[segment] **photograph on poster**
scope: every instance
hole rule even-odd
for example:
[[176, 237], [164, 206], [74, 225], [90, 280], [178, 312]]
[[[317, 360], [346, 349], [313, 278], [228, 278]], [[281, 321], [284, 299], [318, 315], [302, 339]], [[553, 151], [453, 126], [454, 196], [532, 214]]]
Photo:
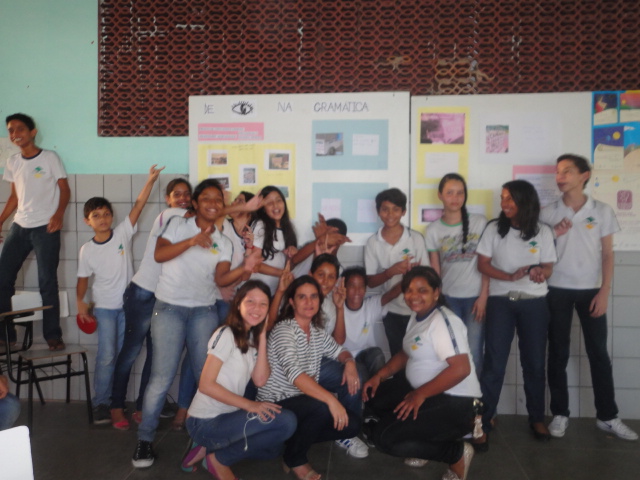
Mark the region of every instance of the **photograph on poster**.
[[217, 180], [222, 186], [224, 190], [230, 190], [230, 175], [209, 175], [208, 179], [209, 178]]
[[628, 91], [620, 93], [620, 122], [640, 122], [640, 90], [636, 90], [634, 91]]
[[344, 133], [317, 133], [315, 139], [315, 150], [316, 156], [331, 156], [342, 155], [344, 151]]
[[486, 153], [508, 153], [509, 149], [509, 125], [486, 125]]
[[285, 198], [285, 199], [289, 199], [289, 186], [277, 185], [275, 186], [281, 191]]
[[618, 97], [617, 93], [611, 92], [598, 92], [593, 95], [593, 125], [600, 125], [614, 123], [618, 123]]
[[224, 166], [228, 166], [228, 152], [225, 150], [209, 150], [207, 155], [208, 161], [208, 166], [215, 167]]
[[286, 151], [273, 151], [269, 150], [265, 152], [265, 169], [270, 170], [290, 170], [290, 152]]
[[240, 165], [239, 169], [241, 174], [239, 175], [240, 181], [240, 185], [257, 185], [257, 171], [256, 166], [252, 165]]
[[425, 206], [421, 206], [420, 211], [420, 219], [421, 223], [430, 223], [436, 221], [440, 219], [443, 213], [443, 208], [433, 205], [427, 205]]
[[464, 144], [465, 140], [465, 113], [422, 113], [420, 124], [420, 140], [421, 144]]

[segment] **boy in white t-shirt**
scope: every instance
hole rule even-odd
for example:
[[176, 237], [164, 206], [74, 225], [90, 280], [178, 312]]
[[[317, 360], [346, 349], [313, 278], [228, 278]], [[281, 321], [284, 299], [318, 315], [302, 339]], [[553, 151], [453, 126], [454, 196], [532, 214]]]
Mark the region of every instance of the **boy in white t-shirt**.
[[[368, 239], [365, 248], [364, 259], [367, 276], [367, 287], [374, 288], [383, 285], [383, 291], [389, 291], [401, 281], [403, 275], [416, 265], [429, 266], [429, 259], [426, 249], [424, 237], [418, 232], [405, 227], [401, 222], [401, 218], [406, 214], [407, 198], [403, 192], [396, 188], [392, 188], [381, 192], [375, 198], [377, 212], [383, 224], [379, 231]], [[390, 352], [392, 356], [402, 349], [402, 343], [411, 312], [401, 295], [389, 302], [388, 311], [383, 320], [386, 335], [389, 342]]]
[[[38, 282], [43, 305], [53, 307], [43, 311], [43, 335], [51, 350], [65, 349], [60, 326], [60, 312], [57, 273], [60, 247], [60, 231], [63, 225], [63, 218], [70, 196], [70, 191], [63, 165], [55, 152], [42, 149], [35, 145], [37, 130], [33, 118], [18, 112], [5, 118], [10, 141], [20, 148], [20, 152], [7, 159], [3, 179], [11, 183], [11, 193], [0, 216], [0, 229], [17, 208], [14, 220], [3, 246], [0, 258], [0, 313], [12, 311], [11, 298], [15, 292], [15, 281], [24, 261], [31, 251], [35, 252], [38, 270]], [[15, 330], [11, 327], [7, 341], [15, 343]]]
[[556, 181], [563, 198], [542, 209], [540, 220], [553, 227], [558, 256], [552, 275], [548, 280], [549, 292], [547, 296], [551, 317], [549, 328], [548, 361], [548, 381], [551, 399], [550, 406], [553, 418], [549, 426], [549, 433], [556, 438], [564, 436], [569, 420], [569, 398], [566, 369], [568, 363], [572, 316], [574, 308], [580, 319], [585, 346], [590, 365], [598, 428], [616, 435], [624, 440], [638, 440], [638, 435], [624, 424], [618, 417], [611, 362], [607, 349], [607, 323], [606, 314], [613, 273], [614, 258], [613, 249], [613, 234], [620, 230], [614, 211], [610, 206], [587, 196], [583, 191], [591, 175], [590, 163], [583, 157], [565, 153], [557, 159]]
[[95, 236], [81, 247], [79, 257], [77, 289], [77, 307], [80, 321], [87, 323], [94, 322], [89, 313], [89, 306], [84, 300], [88, 287], [89, 277], [93, 276], [92, 297], [95, 307], [93, 311], [98, 327], [98, 348], [94, 376], [95, 395], [92, 400], [94, 411], [94, 424], [109, 424], [111, 420], [109, 408], [115, 363], [123, 341], [125, 324], [123, 305], [123, 294], [133, 275], [133, 268], [131, 242], [133, 235], [137, 230], [136, 223], [149, 197], [153, 186], [164, 167], [156, 169], [154, 164], [150, 169], [148, 179], [136, 200], [128, 216], [116, 228], [112, 230], [113, 210], [109, 201], [101, 197], [93, 197], [84, 204], [85, 223], [94, 230]]

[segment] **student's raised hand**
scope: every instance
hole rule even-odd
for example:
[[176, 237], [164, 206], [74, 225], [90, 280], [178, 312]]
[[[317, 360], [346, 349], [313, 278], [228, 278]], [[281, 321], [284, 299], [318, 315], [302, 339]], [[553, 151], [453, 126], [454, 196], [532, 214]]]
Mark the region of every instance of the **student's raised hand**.
[[411, 414], [414, 420], [417, 419], [418, 413], [420, 406], [425, 402], [425, 397], [418, 392], [418, 390], [413, 390], [404, 397], [403, 401], [398, 404], [394, 410], [394, 413], [396, 413], [399, 420], [406, 420]]
[[257, 267], [263, 262], [262, 253], [260, 249], [251, 249], [249, 255], [245, 255], [243, 263], [244, 269], [246, 272], [253, 273], [257, 270]]
[[322, 235], [322, 236], [316, 239], [314, 252], [316, 257], [323, 254], [328, 253], [330, 253], [330, 251], [328, 243], [328, 235]]
[[203, 231], [191, 238], [190, 245], [193, 246], [199, 246], [206, 249], [210, 248], [213, 242], [211, 235], [213, 231], [213, 227], [209, 226]]
[[253, 246], [254, 236], [252, 228], [247, 224], [246, 223], [240, 233], [242, 237], [244, 242], [245, 250], [249, 250], [253, 249]]
[[337, 230], [335, 231], [331, 231], [326, 234], [327, 242], [328, 247], [330, 251], [329, 253], [335, 254], [339, 247], [343, 245], [344, 243], [351, 242], [351, 240], [348, 236], [340, 234]]
[[283, 252], [286, 256], [288, 259], [292, 259], [296, 254], [298, 251], [297, 247], [293, 246], [288, 246]]
[[567, 233], [572, 226], [572, 224], [571, 220], [565, 217], [558, 223], [553, 227], [556, 238]]
[[166, 168], [165, 166], [156, 169], [157, 165], [158, 164], [155, 164], [150, 167], [148, 180], [152, 182], [158, 181], [157, 180], [160, 174], [160, 172]]
[[[330, 228], [326, 223], [325, 217], [320, 213], [318, 213], [318, 221], [315, 222], [312, 228], [314, 233], [315, 238], [318, 239], [327, 233]], [[335, 227], [333, 227], [336, 231]]]
[[294, 277], [291, 272], [290, 263], [289, 259], [286, 263], [284, 268], [281, 273], [278, 285], [277, 290], [283, 293], [285, 292], [294, 279]]
[[337, 309], [343, 309], [346, 298], [346, 294], [345, 281], [344, 277], [341, 277], [334, 287], [332, 296], [333, 302]]
[[264, 204], [264, 197], [261, 195], [256, 195], [248, 201], [243, 204], [244, 206], [244, 210], [248, 212], [253, 212], [261, 208]]

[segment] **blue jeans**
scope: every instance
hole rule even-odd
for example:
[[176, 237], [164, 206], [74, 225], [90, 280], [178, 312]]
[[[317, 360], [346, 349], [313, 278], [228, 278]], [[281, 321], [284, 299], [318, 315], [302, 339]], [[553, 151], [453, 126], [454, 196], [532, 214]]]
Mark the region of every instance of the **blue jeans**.
[[111, 408], [124, 408], [131, 370], [146, 338], [146, 357], [142, 372], [139, 393], [136, 402], [136, 410], [141, 410], [145, 390], [150, 376], [153, 351], [150, 331], [151, 319], [155, 302], [154, 292], [149, 291], [132, 282], [127, 287], [124, 293], [125, 331], [123, 344], [116, 362], [114, 374]]
[[284, 442], [295, 433], [297, 423], [295, 415], [289, 411], [284, 409], [266, 424], [257, 417], [249, 418], [249, 413], [244, 410], [239, 410], [212, 418], [203, 418], [189, 417], [186, 421], [186, 427], [191, 437], [195, 443], [206, 448], [207, 454], [214, 453], [218, 461], [226, 466], [231, 466], [242, 460], [247, 459], [267, 460], [281, 455], [284, 448]]
[[388, 341], [391, 355], [392, 356], [402, 350], [402, 346], [403, 340], [410, 317], [410, 315], [402, 315], [391, 312], [388, 312], [383, 319], [383, 324]]
[[113, 309], [95, 308], [94, 312], [97, 322], [98, 347], [95, 364], [94, 381], [95, 394], [92, 400], [93, 406], [104, 405], [110, 405], [116, 360], [123, 343], [124, 336], [125, 322], [124, 311], [121, 309]]
[[485, 327], [485, 321], [477, 322], [475, 316], [472, 312], [474, 304], [478, 297], [465, 298], [445, 296], [447, 304], [450, 308], [464, 323], [467, 329], [467, 335], [470, 352], [473, 360], [478, 379], [482, 372], [482, 368], [484, 357]]
[[217, 311], [214, 305], [195, 307], [186, 307], [169, 304], [160, 300], [156, 300], [151, 323], [151, 335], [156, 354], [153, 359], [150, 378], [144, 398], [142, 412], [142, 421], [138, 430], [138, 439], [145, 441], [153, 441], [166, 395], [169, 390], [177, 372], [184, 345], [187, 347], [187, 355], [194, 373], [199, 379], [207, 354], [207, 344], [213, 332], [218, 325]]
[[[37, 261], [39, 289], [44, 306], [52, 305], [52, 309], [43, 310], [43, 335], [46, 340], [60, 339], [63, 335], [60, 326], [60, 313], [57, 271], [59, 261], [60, 241], [60, 231], [47, 234], [46, 225], [34, 228], [24, 228], [13, 222], [7, 237], [3, 243], [2, 253], [0, 255], [0, 313], [12, 311], [11, 298], [15, 293], [15, 282], [18, 274], [28, 254], [33, 250]], [[15, 341], [15, 331], [11, 327], [10, 332], [10, 341]]]
[[545, 399], [545, 360], [547, 333], [550, 315], [545, 297], [512, 301], [506, 296], [490, 296], [487, 303], [486, 338], [483, 372], [480, 380], [485, 410], [483, 416], [483, 429], [487, 432], [491, 430], [490, 420], [495, 416], [504, 379], [505, 371], [513, 338], [516, 331], [518, 335], [518, 345], [523, 375], [525, 396], [530, 423], [544, 421]]
[[597, 418], [606, 421], [616, 418], [619, 412], [616, 403], [611, 361], [607, 349], [607, 325], [606, 314], [596, 318], [590, 316], [589, 308], [594, 296], [598, 293], [599, 289], [575, 290], [550, 287], [547, 297], [551, 318], [549, 329], [548, 372], [548, 382], [551, 400], [550, 407], [553, 415], [569, 416], [569, 400], [566, 369], [568, 365], [572, 316], [574, 308], [578, 313], [590, 366]]
[[[321, 365], [318, 384], [330, 392], [336, 394], [339, 401], [345, 408], [360, 418], [362, 417], [362, 398], [360, 389], [353, 395], [349, 394], [348, 387], [346, 383], [342, 385], [342, 379], [344, 367], [340, 362], [323, 356]], [[364, 384], [363, 379], [360, 378], [359, 388]]]
[[21, 408], [19, 399], [8, 392], [4, 399], [0, 399], [0, 431], [5, 430], [12, 427], [16, 421], [20, 413]]
[[370, 347], [363, 350], [356, 355], [356, 364], [361, 383], [363, 384], [382, 368], [386, 362], [384, 354], [379, 347]]

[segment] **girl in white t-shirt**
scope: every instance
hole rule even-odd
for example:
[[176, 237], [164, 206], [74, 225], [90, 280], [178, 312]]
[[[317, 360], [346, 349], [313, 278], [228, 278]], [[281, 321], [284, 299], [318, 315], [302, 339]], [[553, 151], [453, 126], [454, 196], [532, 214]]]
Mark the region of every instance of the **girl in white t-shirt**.
[[[474, 419], [478, 412], [478, 402], [481, 392], [469, 351], [466, 328], [461, 320], [450, 310], [444, 306], [444, 299], [441, 293], [441, 279], [432, 267], [416, 266], [403, 276], [401, 286], [405, 301], [412, 312], [403, 341], [403, 348], [363, 385], [363, 397], [373, 415], [363, 428], [364, 432], [380, 451], [395, 456], [432, 460], [447, 463], [450, 469], [442, 479], [466, 479], [474, 448], [460, 439], [471, 432]], [[397, 375], [404, 370], [405, 375]]]
[[287, 260], [292, 258], [297, 252], [297, 237], [292, 223], [289, 216], [286, 200], [282, 192], [276, 186], [268, 186], [263, 188], [260, 194], [263, 198], [263, 207], [256, 212], [256, 220], [253, 225], [253, 246], [262, 250], [263, 262], [251, 278], [263, 280], [274, 294]]
[[438, 197], [443, 204], [444, 210], [441, 219], [428, 225], [426, 232], [426, 246], [429, 253], [430, 263], [442, 278], [444, 295], [451, 310], [462, 319], [467, 328], [469, 344], [477, 374], [481, 373], [484, 349], [484, 319], [489, 283], [488, 277], [478, 273], [476, 248], [486, 224], [486, 217], [478, 214], [468, 214], [466, 206], [467, 196], [467, 186], [464, 178], [456, 173], [449, 173], [442, 178], [438, 187]]
[[[536, 190], [528, 181], [515, 180], [504, 184], [501, 194], [501, 212], [499, 218], [488, 224], [478, 246], [478, 268], [480, 272], [490, 277], [485, 343], [485, 357], [481, 379], [484, 406], [483, 429], [487, 433], [492, 429], [491, 421], [496, 412], [514, 334], [518, 333], [518, 344], [530, 427], [536, 439], [546, 441], [551, 437], [544, 422], [545, 408], [545, 360], [548, 324], [550, 319], [546, 296], [548, 290], [546, 281], [551, 275], [557, 258], [551, 228], [539, 222], [540, 205]], [[478, 442], [478, 449], [486, 450], [488, 444], [484, 435]]]
[[182, 471], [193, 472], [198, 462], [204, 459], [203, 464], [215, 478], [236, 478], [229, 467], [243, 459], [270, 459], [282, 454], [284, 441], [294, 433], [296, 426], [296, 416], [275, 403], [253, 401], [242, 397], [250, 378], [257, 387], [265, 386], [270, 374], [270, 367], [267, 357], [266, 318], [269, 308], [270, 292], [266, 284], [257, 280], [250, 280], [241, 286], [233, 300], [225, 325], [217, 330], [209, 341], [207, 358], [200, 379], [198, 390], [189, 409], [186, 425], [194, 443], [182, 462]]

